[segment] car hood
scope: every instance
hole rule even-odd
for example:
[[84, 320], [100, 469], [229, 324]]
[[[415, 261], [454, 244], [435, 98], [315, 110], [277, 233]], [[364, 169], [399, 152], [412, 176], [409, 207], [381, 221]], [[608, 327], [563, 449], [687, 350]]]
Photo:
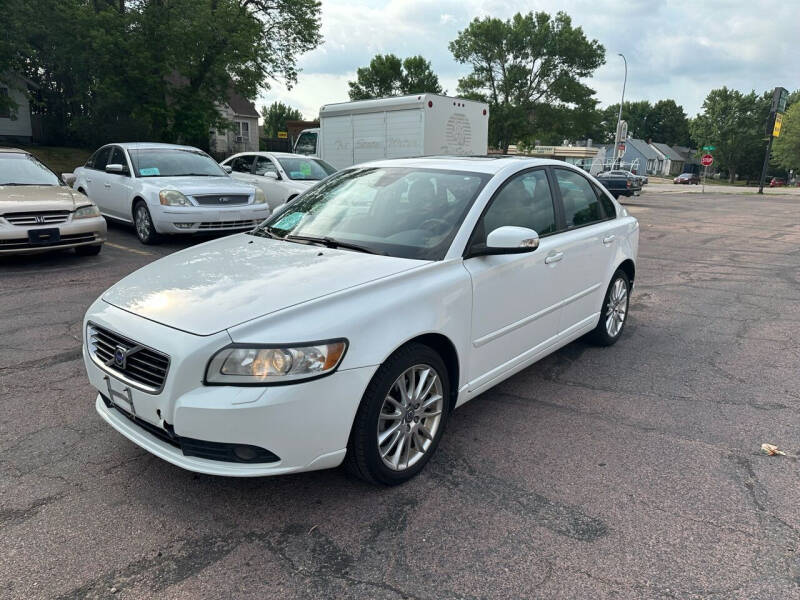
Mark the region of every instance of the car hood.
[[150, 264], [128, 276], [105, 292], [103, 299], [114, 306], [167, 326], [198, 335], [209, 335], [265, 315], [426, 264], [422, 261], [368, 254], [354, 251], [333, 249], [239, 234], [212, 241], [175, 253]]
[[177, 177], [144, 178], [140, 180], [159, 190], [166, 189], [175, 189], [186, 195], [221, 194], [253, 194], [254, 186], [226, 176], [213, 177], [181, 176]]
[[40, 186], [0, 186], [0, 214], [11, 212], [33, 212], [53, 210], [74, 210], [77, 206], [91, 204], [90, 200], [82, 194], [64, 186]]

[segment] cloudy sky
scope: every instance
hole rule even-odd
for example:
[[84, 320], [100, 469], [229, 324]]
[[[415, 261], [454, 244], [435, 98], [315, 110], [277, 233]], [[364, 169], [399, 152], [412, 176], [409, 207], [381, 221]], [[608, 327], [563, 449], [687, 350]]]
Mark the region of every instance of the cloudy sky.
[[356, 67], [365, 66], [376, 53], [393, 53], [401, 57], [420, 54], [429, 59], [445, 90], [455, 96], [458, 78], [468, 73], [468, 67], [454, 62], [447, 46], [474, 17], [494, 16], [506, 19], [517, 12], [566, 10], [589, 38], [597, 38], [606, 49], [606, 62], [587, 83], [595, 90], [602, 106], [619, 101], [624, 70], [619, 51], [628, 58], [627, 100], [674, 98], [692, 116], [698, 112], [709, 89], [725, 85], [734, 89], [762, 91], [781, 84], [791, 90], [800, 88], [800, 2], [796, 0], [573, 0], [569, 2], [545, 0], [322, 0], [322, 22], [323, 44], [300, 59], [301, 72], [296, 86], [290, 91], [277, 82], [256, 101], [259, 108], [277, 99], [299, 108], [306, 118], [315, 118], [322, 104], [347, 100], [347, 81], [355, 78]]

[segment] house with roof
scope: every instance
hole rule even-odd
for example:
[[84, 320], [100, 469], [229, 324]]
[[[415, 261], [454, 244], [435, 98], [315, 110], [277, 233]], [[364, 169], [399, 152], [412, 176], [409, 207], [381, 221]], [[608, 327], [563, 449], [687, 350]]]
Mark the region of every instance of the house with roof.
[[694, 158], [695, 151], [692, 148], [680, 146], [671, 146], [672, 149], [676, 154], [679, 160], [683, 162], [680, 172], [695, 173], [699, 174], [701, 168], [698, 162]]
[[674, 176], [682, 173], [685, 160], [681, 154], [668, 145], [663, 143], [654, 142], [649, 145], [662, 157], [662, 167], [657, 173], [666, 176]]
[[644, 140], [632, 138], [625, 139], [625, 150], [621, 161], [625, 163], [638, 164], [637, 174], [656, 174], [663, 166], [663, 158]]
[[260, 116], [254, 104], [233, 90], [228, 93], [227, 102], [219, 107], [223, 118], [232, 123], [232, 129], [219, 129], [210, 131], [210, 141], [209, 146], [211, 154], [221, 157], [241, 152], [259, 151], [259, 132], [258, 121]]

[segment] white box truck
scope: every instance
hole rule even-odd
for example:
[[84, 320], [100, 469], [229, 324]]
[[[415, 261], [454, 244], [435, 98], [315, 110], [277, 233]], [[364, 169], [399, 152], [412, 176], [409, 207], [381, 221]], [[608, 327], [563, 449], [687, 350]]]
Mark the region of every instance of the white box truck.
[[432, 94], [419, 94], [407, 96], [329, 104], [320, 107], [320, 128], [302, 130], [294, 145], [294, 153], [318, 156], [338, 169], [373, 160], [430, 155], [485, 155], [488, 150], [488, 130], [489, 108], [485, 103]]

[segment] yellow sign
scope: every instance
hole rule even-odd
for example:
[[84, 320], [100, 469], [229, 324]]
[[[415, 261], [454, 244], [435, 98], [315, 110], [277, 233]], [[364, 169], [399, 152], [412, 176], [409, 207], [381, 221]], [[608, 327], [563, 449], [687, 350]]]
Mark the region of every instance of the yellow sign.
[[773, 131], [772, 133], [773, 137], [779, 137], [781, 131], [782, 121], [782, 113], [776, 113]]
[[279, 131], [277, 135], [279, 137], [277, 138], [286, 139], [288, 136], [287, 132], [283, 131]]

